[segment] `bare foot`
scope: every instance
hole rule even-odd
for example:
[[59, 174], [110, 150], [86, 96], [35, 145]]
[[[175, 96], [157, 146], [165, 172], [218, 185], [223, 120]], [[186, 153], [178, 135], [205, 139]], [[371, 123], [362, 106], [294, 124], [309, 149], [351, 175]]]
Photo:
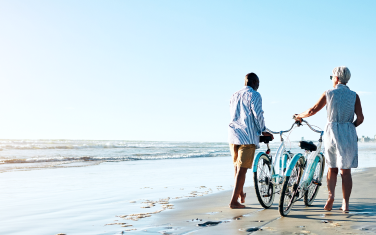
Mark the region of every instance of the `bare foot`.
[[329, 198], [328, 199], [325, 206], [324, 205], [324, 210], [331, 211], [333, 206], [334, 200], [335, 199], [331, 197]]
[[245, 205], [243, 205], [237, 202], [238, 203], [233, 204], [229, 204], [229, 207], [232, 209], [238, 209], [245, 208]]
[[245, 201], [246, 193], [245, 193], [241, 195], [239, 195], [240, 201], [241, 203], [245, 203]]
[[346, 206], [346, 203], [342, 203], [342, 207], [341, 205], [340, 210], [341, 210], [346, 213], [350, 212], [349, 211], [349, 205], [347, 204]]

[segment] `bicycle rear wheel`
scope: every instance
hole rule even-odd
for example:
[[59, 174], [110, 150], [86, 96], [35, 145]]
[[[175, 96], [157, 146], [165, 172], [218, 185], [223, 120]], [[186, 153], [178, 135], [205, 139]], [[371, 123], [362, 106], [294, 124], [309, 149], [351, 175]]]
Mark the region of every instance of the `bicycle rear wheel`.
[[272, 181], [272, 176], [274, 173], [274, 171], [268, 156], [266, 154], [262, 154], [256, 163], [253, 164], [257, 164], [257, 170], [254, 174], [254, 186], [257, 197], [258, 200], [261, 205], [262, 206], [267, 209], [271, 206], [274, 200], [275, 192], [274, 194], [275, 189], [273, 184]]
[[290, 211], [296, 198], [298, 197], [297, 192], [298, 186], [303, 172], [304, 158], [300, 157], [298, 161], [296, 163], [292, 171], [290, 176], [285, 176], [285, 177], [282, 188], [281, 193], [279, 204], [279, 212], [281, 216], [286, 216]]
[[316, 158], [319, 158], [319, 161], [316, 166], [311, 184], [308, 188], [304, 195], [304, 202], [306, 206], [308, 206], [312, 205], [313, 202], [318, 193], [319, 189], [320, 188], [323, 175], [324, 167], [325, 169], [325, 163], [324, 158], [321, 154], [322, 158], [320, 160], [319, 156], [316, 156]]

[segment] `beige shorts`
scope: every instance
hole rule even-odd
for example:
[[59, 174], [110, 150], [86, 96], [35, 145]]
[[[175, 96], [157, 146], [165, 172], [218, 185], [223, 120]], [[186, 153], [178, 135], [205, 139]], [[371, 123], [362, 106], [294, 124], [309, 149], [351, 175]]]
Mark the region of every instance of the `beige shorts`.
[[254, 156], [255, 155], [256, 147], [254, 144], [248, 145], [238, 145], [230, 144], [230, 148], [231, 154], [233, 158], [233, 162], [234, 166], [236, 166], [246, 168], [252, 168]]

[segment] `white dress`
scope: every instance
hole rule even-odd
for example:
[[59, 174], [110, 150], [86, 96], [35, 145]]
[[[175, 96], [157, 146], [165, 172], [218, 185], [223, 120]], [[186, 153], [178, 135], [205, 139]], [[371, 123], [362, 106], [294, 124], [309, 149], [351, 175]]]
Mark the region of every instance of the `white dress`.
[[355, 127], [353, 123], [355, 109], [356, 93], [350, 90], [346, 85], [339, 84], [333, 89], [326, 91], [327, 111], [327, 116], [328, 122], [325, 131], [324, 136], [325, 156], [326, 162], [329, 168], [349, 169], [358, 167], [358, 152], [357, 135]]

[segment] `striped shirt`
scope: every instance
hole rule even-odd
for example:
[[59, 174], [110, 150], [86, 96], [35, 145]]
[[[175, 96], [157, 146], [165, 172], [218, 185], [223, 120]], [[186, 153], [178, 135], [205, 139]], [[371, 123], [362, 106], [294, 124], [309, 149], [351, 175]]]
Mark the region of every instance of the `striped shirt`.
[[231, 121], [229, 125], [228, 132], [229, 130], [228, 140], [230, 144], [243, 145], [247, 145], [252, 144], [256, 145], [256, 148], [259, 148], [259, 137], [264, 130], [265, 132], [265, 124], [263, 115], [262, 104], [262, 100], [261, 95], [250, 86], [246, 86], [239, 90], [238, 92], [234, 93], [230, 101], [230, 107]]

